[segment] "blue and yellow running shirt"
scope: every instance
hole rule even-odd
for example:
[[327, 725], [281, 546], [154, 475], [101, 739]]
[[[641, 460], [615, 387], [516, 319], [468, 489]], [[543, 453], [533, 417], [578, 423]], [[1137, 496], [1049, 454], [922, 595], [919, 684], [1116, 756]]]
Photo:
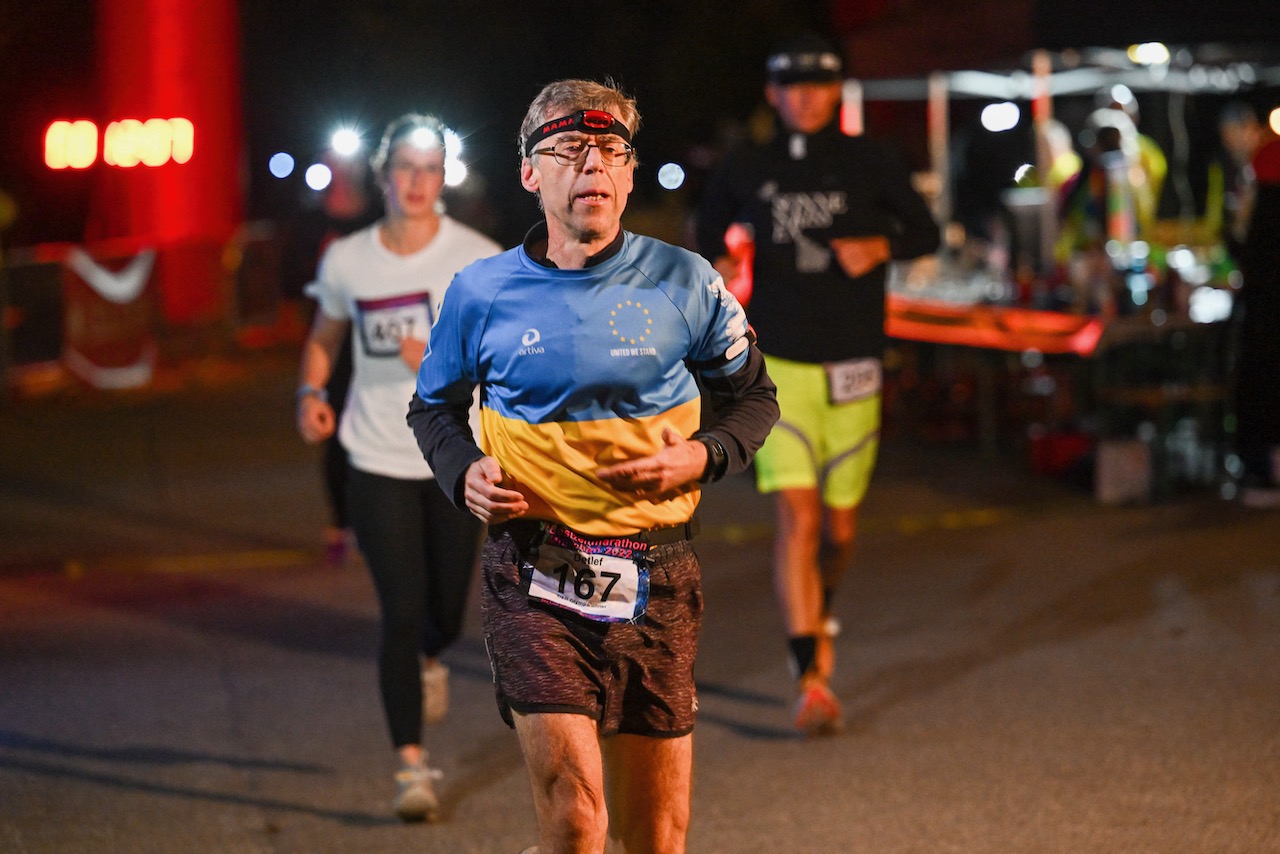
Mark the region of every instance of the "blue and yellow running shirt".
[[418, 375], [417, 393], [427, 408], [465, 406], [477, 384], [481, 390], [481, 449], [499, 462], [509, 478], [503, 485], [520, 491], [530, 504], [529, 517], [559, 522], [588, 535], [617, 535], [683, 523], [690, 518], [701, 494], [695, 483], [649, 500], [616, 491], [593, 475], [597, 468], [659, 452], [666, 426], [686, 438], [698, 431], [702, 400], [690, 366], [698, 362], [702, 377], [731, 375], [746, 363], [750, 343], [744, 312], [712, 267], [700, 256], [651, 238], [624, 232], [621, 250], [601, 263], [581, 269], [557, 269], [534, 262], [523, 246], [472, 264], [457, 274], [448, 291]]

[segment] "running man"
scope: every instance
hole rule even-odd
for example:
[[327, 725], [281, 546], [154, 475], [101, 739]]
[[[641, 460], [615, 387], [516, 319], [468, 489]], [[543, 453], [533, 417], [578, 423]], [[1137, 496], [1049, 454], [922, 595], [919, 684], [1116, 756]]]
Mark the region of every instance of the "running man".
[[769, 143], [732, 151], [706, 189], [699, 212], [698, 248], [729, 281], [737, 274], [723, 241], [730, 223], [745, 222], [754, 230], [753, 289], [748, 312], [778, 391], [781, 419], [755, 460], [758, 490], [776, 494], [777, 530], [774, 553], [774, 586], [787, 630], [790, 658], [797, 684], [794, 725], [807, 735], [835, 733], [842, 727], [842, 710], [829, 685], [835, 663], [829, 631], [832, 595], [853, 561], [859, 506], [867, 490], [878, 450], [887, 262], [933, 252], [940, 234], [923, 199], [912, 188], [908, 171], [893, 151], [867, 138], [843, 136], [835, 120], [841, 100], [842, 60], [827, 41], [806, 33], [768, 57], [766, 95], [783, 128]]
[[[613, 87], [580, 79], [548, 84], [530, 105], [518, 136], [521, 184], [538, 198], [545, 217], [515, 249], [466, 268], [453, 281], [421, 368], [408, 420], [448, 496], [491, 527], [482, 552], [482, 616], [500, 712], [517, 733], [532, 782], [542, 854], [603, 851], [611, 832], [629, 852], [684, 852], [689, 813], [695, 697], [693, 671], [702, 611], [700, 568], [691, 543], [702, 485], [744, 470], [778, 416], [774, 391], [739, 305], [710, 264], [689, 251], [622, 230], [620, 219], [633, 186], [638, 115], [634, 100]], [[479, 448], [466, 424], [466, 409], [476, 386], [482, 395]]]

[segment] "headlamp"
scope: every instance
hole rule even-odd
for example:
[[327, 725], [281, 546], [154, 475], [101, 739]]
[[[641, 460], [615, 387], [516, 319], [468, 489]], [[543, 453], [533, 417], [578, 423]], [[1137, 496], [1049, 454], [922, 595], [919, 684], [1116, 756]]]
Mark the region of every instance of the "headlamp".
[[624, 124], [607, 111], [588, 109], [548, 121], [532, 132], [525, 140], [525, 155], [529, 156], [538, 143], [553, 135], [570, 130], [592, 135], [614, 134], [630, 144], [632, 135]]

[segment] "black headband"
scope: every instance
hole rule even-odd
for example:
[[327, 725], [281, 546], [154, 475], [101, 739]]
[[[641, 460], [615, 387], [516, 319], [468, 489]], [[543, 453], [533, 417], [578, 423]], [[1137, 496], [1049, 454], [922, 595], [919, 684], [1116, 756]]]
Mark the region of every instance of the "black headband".
[[627, 127], [606, 110], [585, 109], [575, 113], [548, 121], [531, 133], [525, 142], [525, 155], [531, 154], [535, 145], [550, 136], [566, 131], [573, 130], [592, 135], [613, 134], [622, 138], [625, 142], [630, 143], [631, 134]]
[[829, 82], [841, 79], [841, 62], [839, 56], [830, 50], [806, 50], [804, 51], [783, 51], [769, 57], [766, 64], [766, 73], [769, 82], [783, 86], [805, 82]]

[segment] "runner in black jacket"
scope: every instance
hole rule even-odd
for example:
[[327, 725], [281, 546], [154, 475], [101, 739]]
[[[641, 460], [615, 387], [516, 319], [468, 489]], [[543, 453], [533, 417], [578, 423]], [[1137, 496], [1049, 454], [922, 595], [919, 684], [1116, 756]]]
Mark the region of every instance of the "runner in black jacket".
[[699, 212], [697, 246], [729, 282], [736, 273], [723, 239], [730, 223], [745, 222], [754, 232], [753, 289], [747, 311], [777, 390], [782, 417], [755, 459], [759, 490], [777, 493], [778, 527], [774, 562], [775, 586], [786, 624], [798, 687], [795, 726], [809, 735], [840, 730], [841, 707], [829, 687], [832, 668], [830, 601], [839, 580], [852, 562], [858, 509], [868, 485], [878, 446], [887, 261], [921, 256], [936, 250], [940, 233], [925, 202], [912, 187], [906, 166], [893, 150], [868, 138], [843, 136], [835, 122], [841, 98], [841, 62], [835, 50], [821, 38], [805, 34], [768, 58], [766, 94], [783, 127], [769, 143], [733, 151], [706, 188]]

